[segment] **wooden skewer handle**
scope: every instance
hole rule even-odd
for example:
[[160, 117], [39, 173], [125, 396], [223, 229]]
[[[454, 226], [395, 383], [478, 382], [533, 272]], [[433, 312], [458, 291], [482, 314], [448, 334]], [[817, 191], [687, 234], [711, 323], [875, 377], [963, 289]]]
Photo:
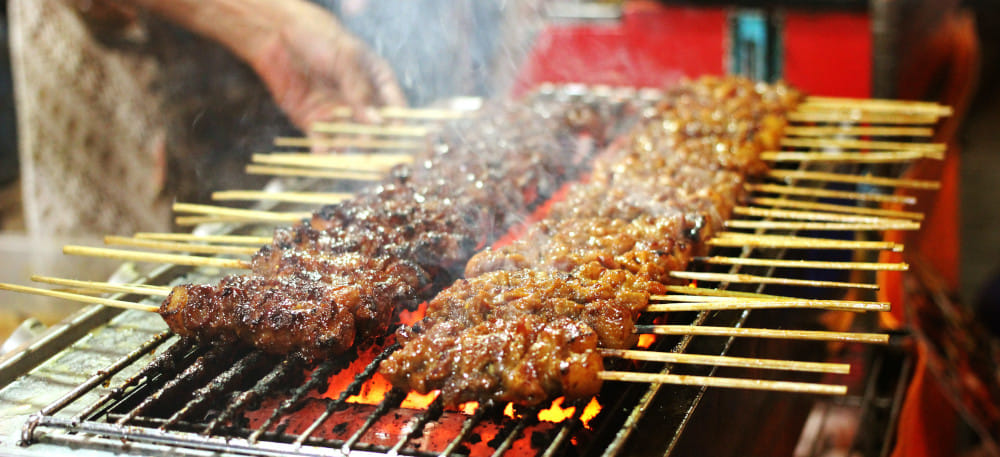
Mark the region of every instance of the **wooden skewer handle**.
[[846, 394], [847, 390], [846, 386], [784, 381], [695, 376], [687, 375], [609, 371], [601, 371], [598, 376], [604, 380], [701, 386], [733, 388], [819, 394], [840, 395]]
[[600, 349], [601, 354], [606, 357], [614, 357], [627, 359], [660, 362], [721, 366], [741, 368], [764, 369], [843, 374], [849, 374], [851, 365], [844, 363], [805, 362], [798, 361], [722, 356], [640, 350], [614, 349]]
[[92, 247], [71, 245], [66, 245], [63, 249], [64, 254], [107, 258], [126, 261], [149, 262], [193, 266], [199, 266], [240, 269], [249, 269], [250, 265], [246, 262], [241, 260], [194, 256], [145, 252]]
[[0, 283], [0, 290], [6, 290], [10, 291], [51, 297], [84, 303], [97, 304], [118, 308], [129, 309], [153, 312], [158, 312], [159, 306], [147, 305], [124, 301], [73, 293], [56, 291], [31, 287]]
[[636, 333], [643, 333], [669, 335], [719, 336], [728, 337], [751, 337], [762, 338], [852, 342], [879, 344], [887, 344], [890, 336], [886, 334], [846, 332], [794, 330], [747, 328], [719, 327], [686, 325], [636, 325]]

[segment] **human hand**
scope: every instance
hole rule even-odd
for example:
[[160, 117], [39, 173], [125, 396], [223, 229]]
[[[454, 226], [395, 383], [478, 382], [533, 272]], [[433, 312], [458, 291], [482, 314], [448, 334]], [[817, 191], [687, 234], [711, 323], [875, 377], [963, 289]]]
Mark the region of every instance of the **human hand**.
[[386, 105], [405, 106], [405, 98], [389, 65], [355, 37], [345, 30], [330, 13], [308, 2], [282, 2], [286, 11], [276, 17], [283, 22], [276, 25], [272, 34], [263, 40], [255, 55], [248, 61], [265, 83], [278, 104], [299, 128], [308, 131], [314, 122], [331, 119], [334, 111], [345, 106], [352, 108], [354, 119], [361, 121], [378, 121], [371, 107]]

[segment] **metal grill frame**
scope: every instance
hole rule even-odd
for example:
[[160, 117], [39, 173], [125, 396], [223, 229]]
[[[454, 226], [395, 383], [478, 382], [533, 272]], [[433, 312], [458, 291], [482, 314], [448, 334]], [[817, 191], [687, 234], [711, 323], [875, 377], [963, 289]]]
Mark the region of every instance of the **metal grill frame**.
[[[22, 443], [49, 442], [62, 445], [121, 451], [126, 447], [143, 453], [201, 456], [206, 451], [234, 455], [271, 455], [322, 456], [351, 454], [360, 455], [384, 455], [405, 450], [398, 446], [390, 449], [352, 448], [353, 442], [320, 442], [314, 438], [303, 443], [286, 443], [288, 437], [264, 433], [256, 436], [270, 439], [261, 441], [225, 435], [207, 436], [181, 431], [165, 431], [153, 426], [108, 424], [89, 417], [61, 417], [59, 413], [137, 361], [153, 353], [171, 337], [167, 332], [158, 335], [31, 417], [22, 429]], [[602, 450], [597, 446], [582, 449], [584, 455], [624, 455], [635, 449], [635, 433], [651, 420], [646, 411], [664, 395], [684, 390], [685, 396], [678, 406], [682, 411], [662, 449], [665, 456], [675, 450], [684, 432], [694, 420], [700, 404], [708, 391], [707, 387], [685, 388], [655, 384], [649, 386], [629, 385], [615, 402], [606, 401], [605, 409], [630, 411], [625, 418], [614, 424], [600, 422], [594, 428], [595, 440], [607, 440]], [[556, 426], [550, 436], [550, 445], [537, 454], [547, 456], [559, 454], [581, 424], [578, 417], [584, 408], [578, 407], [576, 416]], [[750, 317], [750, 311], [724, 313], [698, 312], [689, 324], [697, 326], [726, 320], [731, 327], [743, 327]], [[442, 455], [451, 455], [475, 425], [484, 419], [488, 408], [483, 407], [467, 418], [460, 433]], [[904, 369], [892, 394], [891, 409], [893, 418], [897, 415], [909, 370]], [[496, 451], [498, 456], [528, 426], [529, 418], [515, 425]], [[714, 355], [726, 355], [735, 343], [736, 337], [712, 338], [715, 343]], [[870, 381], [860, 401], [862, 411], [870, 411], [877, 396], [873, 391], [874, 382]], [[683, 353], [693, 344], [693, 336], [683, 336], [669, 350]], [[87, 321], [98, 322], [114, 312], [96, 306]], [[179, 275], [178, 267], [167, 267], [156, 275], [156, 279]], [[749, 268], [735, 265], [728, 269], [728, 273], [746, 273]], [[104, 404], [104, 399], [84, 410], [89, 416]], [[701, 375], [714, 376], [719, 367], [707, 367]], [[748, 258], [756, 248], [743, 248], [739, 256]], [[676, 372], [675, 367], [667, 365], [661, 373]], [[766, 287], [761, 284], [752, 291], [763, 292]], [[375, 409], [387, 409], [392, 406], [384, 403]], [[885, 429], [885, 436], [891, 436], [891, 425]], [[782, 258], [785, 252], [781, 249], [774, 258]], [[368, 420], [368, 426], [380, 416], [376, 415]], [[774, 273], [772, 267], [765, 269], [768, 276]], [[730, 284], [719, 284], [720, 289], [727, 289]], [[424, 453], [408, 453], [408, 455], [429, 455]], [[84, 333], [91, 328], [80, 328]], [[798, 169], [808, 169], [804, 164]]]

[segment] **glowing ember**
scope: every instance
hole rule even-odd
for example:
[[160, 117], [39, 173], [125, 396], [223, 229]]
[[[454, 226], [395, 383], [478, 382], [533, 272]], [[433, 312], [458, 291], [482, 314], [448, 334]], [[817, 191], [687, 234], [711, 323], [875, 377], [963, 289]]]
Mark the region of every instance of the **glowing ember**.
[[592, 398], [585, 408], [583, 413], [581, 416], [581, 420], [584, 426], [589, 429], [589, 422], [600, 413], [602, 407], [596, 398]]
[[401, 407], [405, 408], [422, 409], [426, 409], [437, 397], [440, 391], [436, 390], [426, 394], [422, 394], [412, 391], [406, 397], [401, 404]]
[[[558, 423], [572, 417], [575, 412], [576, 408], [574, 407], [563, 408], [564, 397], [560, 397], [552, 402], [552, 408], [539, 411], [538, 418], [542, 421]], [[580, 419], [585, 428], [589, 428], [589, 421], [598, 415], [602, 407], [595, 397], [585, 406]]]
[[656, 337], [652, 334], [640, 334], [638, 339], [637, 346], [641, 348], [649, 348], [655, 341]]
[[541, 410], [538, 415], [539, 420], [543, 421], [559, 423], [566, 419], [571, 417], [575, 411], [575, 407], [563, 408], [561, 406], [564, 400], [564, 397], [559, 397], [552, 402], [552, 408]]
[[504, 410], [504, 414], [505, 416], [513, 419], [516, 418], [514, 410], [514, 404], [512, 403], [508, 403], [505, 408]]
[[473, 415], [478, 407], [478, 402], [467, 402], [458, 406], [459, 411], [465, 414], [469, 415]]
[[428, 303], [424, 302], [419, 305], [415, 311], [400, 310], [399, 315], [400, 323], [403, 325], [411, 326], [420, 320], [424, 318], [426, 312], [427, 304]]

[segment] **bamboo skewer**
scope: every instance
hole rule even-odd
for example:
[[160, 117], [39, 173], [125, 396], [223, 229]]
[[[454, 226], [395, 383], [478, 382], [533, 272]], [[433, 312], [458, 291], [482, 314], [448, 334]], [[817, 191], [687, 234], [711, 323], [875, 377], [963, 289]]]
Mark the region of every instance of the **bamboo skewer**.
[[240, 269], [249, 269], [250, 265], [246, 261], [235, 259], [224, 259], [220, 258], [146, 252], [72, 245], [66, 245], [63, 249], [63, 254], [72, 255], [99, 257], [127, 261], [147, 262], [193, 266]]
[[834, 149], [861, 149], [884, 150], [912, 150], [936, 152], [944, 152], [946, 149], [946, 145], [942, 143], [918, 143], [883, 141], [850, 139], [828, 138], [809, 138], [785, 137], [780, 141], [781, 146], [790, 147], [815, 148]]
[[824, 249], [865, 250], [890, 250], [899, 252], [903, 250], [903, 245], [895, 242], [875, 241], [857, 241], [795, 236], [752, 234], [737, 232], [722, 232], [707, 241], [708, 245], [727, 247], [750, 247], [797, 248]]
[[217, 191], [212, 194], [212, 199], [218, 201], [270, 201], [313, 204], [330, 204], [339, 202], [349, 198], [354, 194], [348, 193], [288, 192], [275, 192], [251, 190], [228, 190], [226, 191]]
[[783, 162], [801, 162], [864, 163], [893, 163], [910, 161], [925, 158], [940, 160], [944, 158], [944, 154], [939, 152], [907, 150], [903, 151], [878, 151], [856, 152], [830, 151], [767, 151], [760, 154], [761, 159], [766, 161]]
[[908, 265], [904, 263], [853, 262], [814, 261], [774, 259], [740, 258], [717, 256], [709, 257], [695, 257], [696, 260], [712, 264], [756, 266], [770, 266], [779, 267], [847, 270], [851, 269], [877, 271], [904, 271], [908, 269]]
[[752, 328], [734, 327], [716, 327], [692, 325], [636, 325], [636, 333], [667, 335], [717, 336], [730, 337], [746, 337], [763, 338], [850, 342], [884, 344], [888, 342], [890, 336], [886, 334], [848, 332]]
[[808, 96], [803, 104], [808, 106], [823, 107], [850, 108], [897, 113], [925, 113], [943, 117], [952, 115], [953, 111], [950, 107], [933, 102], [904, 100], [858, 98], [815, 96]]
[[845, 231], [869, 231], [892, 230], [918, 230], [920, 225], [910, 221], [894, 223], [866, 224], [854, 223], [822, 222], [773, 221], [763, 220], [727, 220], [724, 224], [727, 228], [742, 229], [764, 229], [787, 230]]
[[689, 279], [702, 281], [759, 284], [772, 284], [796, 286], [806, 286], [832, 288], [853, 288], [877, 290], [879, 286], [874, 284], [811, 280], [742, 274], [713, 273], [701, 272], [683, 272], [677, 271], [669, 273], [673, 277], [683, 279]]
[[895, 219], [876, 216], [844, 214], [838, 213], [781, 209], [777, 209], [746, 206], [738, 206], [733, 209], [734, 214], [748, 216], [781, 219], [787, 219], [811, 221], [844, 222], [875, 224], [887, 224], [913, 222], [901, 219]]
[[210, 215], [208, 216], [181, 216], [175, 217], [175, 224], [179, 226], [194, 226], [209, 223], [226, 223], [255, 224], [281, 224], [287, 221], [277, 221], [270, 218], [258, 218], [247, 216], [232, 216]]
[[770, 170], [767, 175], [774, 178], [783, 179], [796, 179], [829, 182], [851, 183], [893, 187], [901, 187], [905, 188], [935, 190], [940, 188], [940, 183], [936, 181], [882, 177], [878, 176], [845, 174], [841, 173], [824, 172], [797, 170]]
[[100, 292], [124, 293], [156, 296], [160, 296], [164, 297], [169, 295], [171, 289], [167, 287], [146, 285], [142, 284], [114, 284], [106, 282], [78, 280], [51, 277], [36, 275], [32, 275], [30, 279], [35, 282], [72, 287]]
[[783, 131], [785, 135], [805, 137], [822, 136], [898, 136], [932, 137], [934, 133], [933, 129], [925, 127], [900, 127], [843, 125], [841, 126], [786, 126]]
[[256, 246], [268, 244], [272, 241], [272, 237], [264, 237], [241, 235], [198, 235], [186, 233], [163, 233], [141, 232], [132, 236], [137, 239], [144, 239], [168, 241], [185, 241], [198, 242], [221, 243], [254, 245]]
[[252, 161], [260, 164], [300, 166], [305, 167], [314, 167], [337, 168], [349, 170], [364, 166], [387, 168], [404, 163], [413, 163], [413, 154], [381, 153], [358, 154], [350, 153], [324, 154], [276, 153], [271, 154], [256, 154], [252, 155]]
[[688, 285], [670, 285], [665, 287], [668, 292], [684, 295], [691, 295], [717, 297], [739, 297], [748, 298], [771, 299], [793, 299], [790, 297], [748, 292], [736, 291], [712, 288], [701, 288]]
[[406, 125], [378, 125], [343, 122], [314, 122], [311, 127], [312, 131], [322, 133], [358, 135], [415, 137], [420, 138], [428, 135], [428, 129], [422, 126]]
[[[881, 312], [890, 311], [890, 306], [886, 303], [876, 303], [840, 304], [825, 300], [777, 300], [773, 301], [731, 298], [723, 301], [692, 302], [661, 304], [651, 304], [643, 311], [650, 312], [675, 312], [698, 311], [740, 310], [767, 309], [818, 309], [844, 311], [859, 312], [877, 311]], [[727, 297], [714, 297], [718, 298], [729, 298]]]
[[802, 187], [774, 184], [747, 183], [745, 186], [747, 190], [751, 191], [787, 195], [791, 195], [864, 201], [882, 202], [889, 203], [916, 204], [917, 200], [915, 197], [903, 195], [885, 194], [842, 191], [806, 187]]
[[919, 212], [864, 207], [860, 206], [813, 202], [797, 200], [783, 199], [763, 197], [751, 197], [750, 202], [757, 204], [778, 207], [805, 209], [812, 209], [826, 211], [848, 213], [861, 214], [884, 217], [888, 218], [922, 220], [924, 215]]
[[251, 255], [256, 253], [259, 249], [255, 247], [251, 247], [224, 245], [203, 245], [169, 241], [148, 240], [116, 236], [106, 236], [104, 239], [105, 244], [144, 248], [155, 250], [178, 251], [191, 253], [212, 254]]
[[275, 212], [234, 208], [197, 204], [175, 202], [173, 205], [173, 211], [180, 213], [188, 213], [208, 215], [227, 216], [253, 218], [257, 220], [265, 220], [283, 222], [298, 222], [313, 215], [308, 212]]
[[723, 295], [714, 295], [702, 293], [688, 294], [684, 290], [671, 295], [651, 295], [649, 300], [670, 302], [674, 304], [681, 303], [701, 304], [710, 303], [756, 303], [766, 305], [774, 305], [783, 303], [798, 306], [835, 307], [844, 309], [868, 311], [884, 311], [889, 309], [890, 304], [886, 302], [880, 302], [849, 300], [818, 300], [759, 294]]
[[939, 116], [930, 114], [886, 113], [866, 112], [855, 110], [831, 109], [818, 111], [812, 110], [799, 110], [788, 113], [787, 118], [790, 122], [799, 122], [846, 123], [880, 124], [891, 125], [932, 125], [938, 122]]
[[245, 170], [248, 174], [271, 175], [278, 176], [305, 177], [344, 180], [371, 181], [375, 181], [381, 178], [382, 173], [367, 171], [333, 170], [326, 170], [311, 168], [303, 168], [276, 166], [270, 166], [249, 164]]
[[424, 147], [424, 143], [413, 141], [387, 140], [380, 140], [364, 138], [321, 138], [299, 137], [276, 137], [274, 141], [274, 146], [281, 147], [318, 148], [329, 149], [370, 149], [393, 150], [414, 150]]
[[733, 378], [668, 374], [613, 371], [602, 371], [597, 374], [602, 380], [664, 384], [732, 388], [791, 392], [800, 393], [838, 395], [844, 395], [848, 392], [846, 386], [799, 382]]
[[92, 296], [83, 294], [78, 294], [17, 285], [11, 284], [0, 283], [0, 290], [6, 290], [16, 292], [45, 296], [90, 304], [99, 304], [112, 307], [152, 312], [158, 312], [159, 307], [154, 305], [146, 305], [125, 301]]
[[743, 368], [825, 373], [840, 374], [849, 374], [851, 365], [844, 363], [806, 362], [772, 359], [747, 358], [728, 356], [720, 356], [639, 350], [617, 349], [600, 349], [601, 356], [633, 360], [674, 363], [719, 366]]

